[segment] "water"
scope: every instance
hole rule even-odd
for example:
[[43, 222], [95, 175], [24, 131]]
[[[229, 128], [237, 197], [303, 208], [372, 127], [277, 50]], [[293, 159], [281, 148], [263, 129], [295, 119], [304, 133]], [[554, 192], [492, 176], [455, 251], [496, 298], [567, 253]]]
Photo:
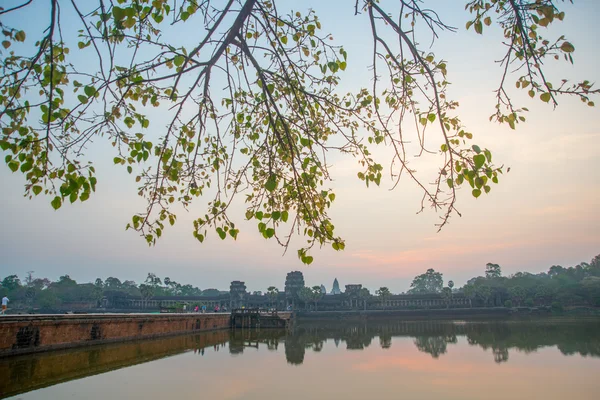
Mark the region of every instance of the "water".
[[599, 399], [600, 392], [600, 320], [547, 319], [530, 321], [498, 321], [472, 322], [450, 321], [314, 323], [300, 322], [294, 332], [276, 331], [213, 332], [204, 334], [94, 347], [0, 360], [0, 396], [15, 399], [145, 399], [266, 399], [278, 397], [288, 399], [503, 399]]

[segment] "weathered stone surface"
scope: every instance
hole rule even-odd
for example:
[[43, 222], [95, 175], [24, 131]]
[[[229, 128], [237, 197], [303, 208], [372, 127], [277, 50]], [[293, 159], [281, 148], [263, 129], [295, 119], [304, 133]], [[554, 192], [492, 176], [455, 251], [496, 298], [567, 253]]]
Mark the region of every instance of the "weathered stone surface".
[[69, 348], [94, 344], [163, 336], [221, 329], [228, 329], [230, 324], [230, 314], [186, 314], [182, 315], [162, 314], [140, 314], [136, 315], [124, 314], [98, 315], [73, 315], [17, 316], [5, 317], [0, 320], [0, 356], [28, 353], [60, 348]]

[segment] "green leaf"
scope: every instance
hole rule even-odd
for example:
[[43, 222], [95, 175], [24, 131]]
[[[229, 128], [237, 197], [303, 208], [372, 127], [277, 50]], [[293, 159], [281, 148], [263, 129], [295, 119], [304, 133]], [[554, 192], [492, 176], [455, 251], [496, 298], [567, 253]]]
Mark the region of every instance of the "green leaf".
[[51, 202], [51, 206], [56, 210], [60, 208], [62, 204], [62, 201], [60, 197], [58, 196], [56, 196]]
[[561, 46], [560, 45], [561, 50], [567, 53], [575, 52], [574, 51], [575, 49], [573, 45], [569, 42], [565, 41], [566, 42], [563, 42]]
[[25, 32], [21, 30], [16, 33], [15, 38], [17, 41], [21, 42], [25, 41], [26, 36]]
[[540, 99], [545, 102], [549, 102], [551, 99], [551, 94], [547, 92], [540, 95]]
[[313, 257], [311, 256], [305, 256], [301, 259], [304, 264], [309, 265], [313, 262]]
[[475, 189], [472, 191], [472, 195], [476, 198], [478, 198], [481, 194], [481, 190], [477, 189]]
[[42, 187], [37, 185], [32, 187], [32, 191], [33, 191], [35, 195], [37, 195], [42, 192]]
[[84, 89], [85, 94], [89, 97], [91, 97], [95, 95], [96, 94], [96, 90], [94, 87], [90, 86], [85, 86]]
[[177, 55], [179, 56], [175, 56], [173, 61], [175, 65], [179, 67], [180, 66], [184, 63], [185, 59], [185, 57], [181, 55]]
[[276, 221], [281, 217], [281, 213], [279, 211], [276, 211], [272, 212], [272, 218], [275, 222]]
[[480, 147], [477, 145], [473, 145], [472, 148], [478, 155], [481, 151]]
[[289, 216], [288, 211], [286, 211], [284, 210], [281, 214], [281, 219], [283, 222], [287, 222]]
[[277, 182], [276, 177], [275, 175], [270, 175], [269, 179], [266, 182], [264, 186], [267, 191], [271, 192], [275, 190], [277, 186]]
[[80, 95], [77, 97], [78, 99], [81, 103], [86, 104], [88, 102], [88, 98], [87, 97], [83, 95]]
[[223, 240], [226, 238], [226, 232], [220, 227], [219, 226], [216, 230], [220, 238]]
[[270, 238], [274, 236], [275, 232], [276, 231], [272, 228], [269, 228], [265, 230], [265, 236], [268, 238]]
[[112, 13], [113, 15], [116, 20], [119, 21], [125, 18], [126, 14], [124, 9], [115, 6], [114, 8], [113, 6]]
[[8, 163], [8, 167], [10, 168], [12, 172], [16, 172], [17, 171], [19, 167], [19, 163], [16, 161], [12, 161]]
[[436, 115], [432, 113], [428, 115], [427, 118], [430, 122], [434, 122], [436, 118]]
[[486, 160], [486, 159], [485, 155], [481, 154], [479, 154], [473, 157], [473, 158], [475, 165], [475, 169], [477, 169], [481, 168], [484, 164]]

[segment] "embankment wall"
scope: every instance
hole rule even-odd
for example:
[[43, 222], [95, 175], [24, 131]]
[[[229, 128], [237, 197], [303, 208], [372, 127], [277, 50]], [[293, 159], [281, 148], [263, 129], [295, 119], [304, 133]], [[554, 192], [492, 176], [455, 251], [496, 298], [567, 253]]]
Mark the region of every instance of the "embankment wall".
[[8, 316], [0, 318], [0, 357], [4, 356], [37, 352], [56, 349], [71, 348], [96, 344], [116, 342], [206, 331], [224, 329], [230, 329], [230, 314], [226, 314], [112, 314], [60, 315]]

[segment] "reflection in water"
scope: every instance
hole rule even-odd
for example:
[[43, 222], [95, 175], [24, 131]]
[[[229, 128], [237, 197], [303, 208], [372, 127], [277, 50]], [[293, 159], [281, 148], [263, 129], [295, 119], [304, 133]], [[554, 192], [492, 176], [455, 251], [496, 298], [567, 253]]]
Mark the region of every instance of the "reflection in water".
[[[313, 357], [330, 357], [331, 353], [323, 352], [324, 347], [339, 352], [345, 350], [370, 362], [367, 349], [379, 346], [381, 354], [391, 354], [394, 340], [404, 343], [411, 343], [419, 352], [427, 354], [438, 366], [453, 345], [491, 350], [490, 361], [510, 364], [510, 352], [517, 351], [527, 354], [545, 347], [556, 347], [564, 355], [575, 355], [600, 357], [600, 320], [546, 320], [533, 321], [496, 321], [463, 323], [448, 321], [389, 321], [313, 323], [299, 322], [293, 332], [274, 330], [252, 330], [222, 331], [152, 340], [108, 345], [0, 359], [0, 398], [11, 396], [52, 385], [184, 353], [193, 353], [200, 357], [210, 354], [224, 352], [241, 360], [246, 358], [244, 352], [274, 353], [282, 361], [280, 343], [288, 365], [300, 366]], [[419, 364], [407, 359], [395, 359], [386, 361], [416, 369]], [[236, 364], [231, 359], [226, 365], [236, 374]]]
[[430, 354], [434, 358], [438, 358], [447, 352], [448, 346], [458, 342], [458, 337], [465, 337], [469, 345], [478, 346], [486, 350], [491, 348], [495, 363], [508, 362], [510, 348], [528, 353], [544, 347], [555, 346], [565, 355], [578, 354], [584, 356], [600, 357], [600, 320], [560, 321], [547, 319], [535, 321], [503, 321], [458, 323], [451, 321], [393, 321], [361, 323], [328, 323], [300, 324], [291, 337], [286, 338], [286, 355], [295, 355], [287, 358], [289, 363], [296, 364], [301, 363], [304, 358], [304, 348], [322, 347], [325, 340], [333, 338], [336, 346], [345, 341], [347, 350], [361, 350], [367, 348], [374, 337], [378, 337], [380, 347], [387, 350], [391, 347], [393, 337], [413, 337], [415, 346], [419, 351]]

